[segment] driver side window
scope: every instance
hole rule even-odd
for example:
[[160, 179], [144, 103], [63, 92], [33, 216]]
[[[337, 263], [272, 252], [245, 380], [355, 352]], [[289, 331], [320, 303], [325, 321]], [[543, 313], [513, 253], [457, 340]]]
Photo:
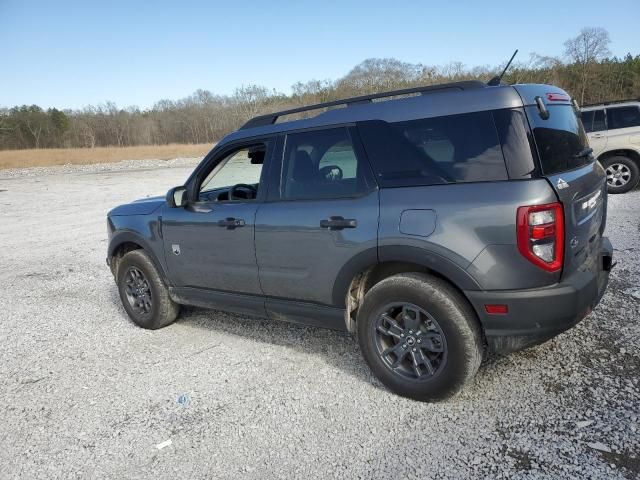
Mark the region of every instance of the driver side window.
[[222, 201], [245, 200], [255, 200], [260, 186], [260, 180], [266, 152], [266, 144], [259, 144], [246, 147], [243, 147], [228, 154], [211, 170], [201, 184], [199, 191], [199, 201]]

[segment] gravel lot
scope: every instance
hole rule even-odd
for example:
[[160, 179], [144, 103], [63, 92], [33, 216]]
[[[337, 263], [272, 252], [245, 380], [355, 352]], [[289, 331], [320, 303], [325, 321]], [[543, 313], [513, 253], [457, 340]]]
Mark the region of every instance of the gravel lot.
[[[141, 161], [108, 165], [0, 171], [0, 395], [0, 478], [245, 478], [311, 478], [639, 478], [640, 472], [640, 190], [610, 198], [608, 232], [614, 245], [617, 262], [606, 297], [596, 311], [574, 329], [543, 345], [524, 352], [486, 360], [471, 388], [447, 403], [421, 404], [389, 394], [369, 373], [354, 339], [345, 334], [198, 309], [188, 309], [177, 323], [156, 333], [137, 328], [127, 319], [105, 261], [106, 241], [105, 213], [113, 206], [150, 194], [162, 194], [188, 177], [195, 160]], [[157, 445], [169, 440], [171, 444], [159, 449]]]

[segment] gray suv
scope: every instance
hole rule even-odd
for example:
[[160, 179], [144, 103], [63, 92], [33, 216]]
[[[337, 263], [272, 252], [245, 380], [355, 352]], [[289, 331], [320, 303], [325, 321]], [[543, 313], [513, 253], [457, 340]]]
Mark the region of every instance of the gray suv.
[[150, 330], [164, 327], [177, 319], [180, 305], [193, 305], [353, 332], [357, 337], [365, 360], [383, 384], [400, 395], [427, 401], [446, 398], [458, 391], [474, 376], [486, 352], [508, 352], [543, 342], [576, 324], [596, 306], [605, 290], [612, 261], [612, 246], [604, 235], [607, 199], [604, 170], [593, 156], [576, 110], [566, 92], [549, 85], [489, 86], [480, 82], [462, 82], [364, 96], [255, 117], [219, 142], [182, 186], [171, 189], [165, 198], [145, 199], [115, 208], [108, 215], [108, 263], [114, 275], [125, 310], [135, 323]]

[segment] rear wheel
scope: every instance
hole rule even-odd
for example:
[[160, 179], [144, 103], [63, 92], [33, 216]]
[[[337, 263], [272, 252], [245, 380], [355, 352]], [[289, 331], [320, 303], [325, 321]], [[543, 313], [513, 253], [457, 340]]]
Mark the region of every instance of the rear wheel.
[[481, 334], [474, 312], [463, 297], [445, 281], [432, 276], [416, 273], [407, 273], [392, 276], [378, 283], [366, 295], [357, 317], [358, 339], [365, 359], [375, 375], [387, 388], [400, 395], [422, 401], [432, 401], [444, 399], [454, 395], [473, 378], [481, 362], [483, 350]]
[[117, 284], [121, 300], [127, 313], [134, 323], [146, 329], [159, 329], [174, 322], [179, 312], [179, 305], [171, 300], [168, 291], [151, 259], [143, 250], [133, 250], [124, 255], [118, 264], [117, 273]]
[[605, 159], [602, 163], [606, 173], [608, 192], [613, 194], [624, 193], [634, 188], [640, 180], [640, 170], [637, 164], [631, 158], [620, 156], [615, 156]]

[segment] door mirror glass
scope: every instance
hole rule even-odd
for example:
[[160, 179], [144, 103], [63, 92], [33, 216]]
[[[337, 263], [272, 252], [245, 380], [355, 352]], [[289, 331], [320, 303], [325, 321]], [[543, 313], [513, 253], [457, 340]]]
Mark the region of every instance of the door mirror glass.
[[187, 189], [183, 186], [178, 186], [180, 187], [175, 187], [169, 190], [166, 197], [167, 204], [172, 208], [177, 208], [184, 207], [187, 202]]

